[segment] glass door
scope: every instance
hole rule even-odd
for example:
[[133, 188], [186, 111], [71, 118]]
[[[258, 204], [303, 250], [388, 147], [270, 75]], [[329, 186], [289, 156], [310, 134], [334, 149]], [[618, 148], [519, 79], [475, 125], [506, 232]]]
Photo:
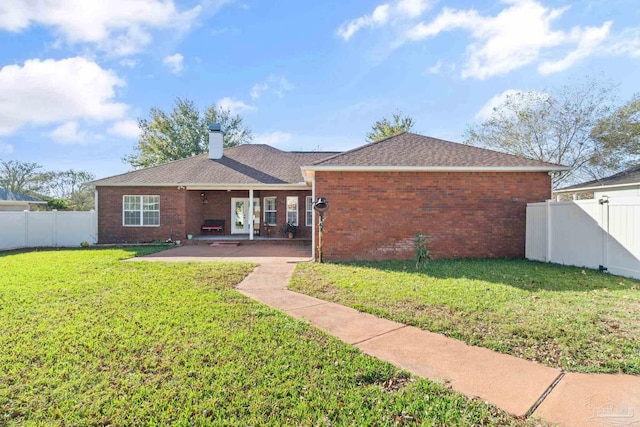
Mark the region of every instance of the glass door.
[[249, 198], [231, 198], [231, 215], [232, 219], [231, 224], [231, 234], [248, 234], [251, 229], [250, 216], [251, 212], [249, 208]]

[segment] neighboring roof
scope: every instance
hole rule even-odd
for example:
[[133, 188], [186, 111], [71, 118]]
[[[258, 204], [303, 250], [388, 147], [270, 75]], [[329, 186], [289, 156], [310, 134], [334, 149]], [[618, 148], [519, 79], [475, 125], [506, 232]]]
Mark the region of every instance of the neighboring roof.
[[207, 153], [180, 160], [170, 162], [157, 166], [130, 172], [94, 181], [92, 184], [97, 186], [140, 185], [186, 185], [226, 184], [230, 185], [291, 184], [297, 184], [303, 182], [300, 166], [311, 164], [323, 158], [337, 154], [333, 152], [285, 152], [264, 144], [247, 144], [229, 148], [224, 150], [224, 156], [220, 159], [209, 159]]
[[20, 193], [10, 191], [0, 187], [0, 202], [7, 202], [14, 203], [18, 202], [31, 203], [47, 203], [40, 199], [33, 197]]
[[309, 167], [305, 167], [306, 170], [314, 170], [331, 169], [335, 167], [358, 168], [392, 167], [407, 168], [435, 168], [470, 169], [478, 168], [521, 169], [530, 168], [544, 170], [566, 170], [570, 168], [562, 166], [489, 150], [411, 133], [404, 132], [319, 161]]
[[640, 185], [640, 165], [635, 166], [623, 171], [602, 179], [589, 181], [584, 183], [574, 185], [553, 191], [555, 192], [567, 192], [579, 190], [591, 190], [601, 188], [607, 188], [619, 186]]

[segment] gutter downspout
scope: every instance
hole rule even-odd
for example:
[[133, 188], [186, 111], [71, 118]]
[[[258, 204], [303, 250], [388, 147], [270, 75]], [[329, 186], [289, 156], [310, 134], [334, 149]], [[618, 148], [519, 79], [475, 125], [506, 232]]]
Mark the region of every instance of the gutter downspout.
[[[312, 250], [311, 261], [315, 261], [316, 256], [315, 252], [316, 244], [316, 214], [315, 210], [313, 210], [312, 219]], [[315, 203], [316, 197], [316, 192], [315, 190], [316, 186], [315, 177], [315, 173], [312, 182], [312, 202]]]
[[97, 187], [94, 191], [94, 237], [95, 239], [94, 244], [97, 244], [99, 239], [99, 231], [98, 210], [99, 205], [98, 196], [98, 192]]

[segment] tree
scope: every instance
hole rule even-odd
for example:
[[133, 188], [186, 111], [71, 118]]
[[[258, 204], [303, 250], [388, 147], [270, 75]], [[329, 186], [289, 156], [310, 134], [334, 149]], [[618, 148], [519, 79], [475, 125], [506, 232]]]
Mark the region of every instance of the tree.
[[507, 96], [502, 104], [494, 108], [490, 117], [482, 123], [469, 126], [464, 135], [466, 144], [475, 145], [529, 158], [568, 166], [572, 169], [565, 173], [553, 175], [554, 188], [574, 182], [602, 177], [611, 173], [612, 169], [601, 161], [601, 143], [592, 136], [592, 131], [599, 121], [610, 114], [615, 100], [613, 86], [589, 79], [584, 82], [549, 92], [518, 92]]
[[173, 110], [169, 115], [157, 108], [151, 108], [148, 119], [139, 119], [137, 123], [142, 133], [135, 149], [135, 153], [125, 157], [123, 161], [130, 164], [136, 169], [158, 165], [170, 161], [188, 157], [208, 151], [208, 125], [213, 122], [220, 123], [224, 134], [223, 141], [225, 148], [251, 142], [253, 133], [244, 125], [243, 119], [238, 115], [234, 115], [228, 110], [216, 107], [214, 103], [201, 113], [196, 107], [193, 101], [186, 99], [176, 98]]
[[66, 171], [53, 171], [42, 173], [42, 192], [45, 196], [44, 198], [48, 203], [49, 209], [83, 211], [94, 209], [94, 187], [87, 183], [95, 179], [95, 175], [89, 172], [70, 169]]
[[42, 188], [43, 182], [43, 178], [41, 170], [43, 167], [36, 163], [23, 162], [12, 160], [8, 161], [0, 161], [0, 186], [6, 190], [19, 193], [32, 194], [39, 192]]
[[613, 113], [599, 120], [597, 124], [591, 132], [591, 136], [602, 145], [601, 151], [597, 162], [604, 164], [613, 169], [625, 168], [637, 165], [640, 161], [640, 94], [636, 94], [625, 104], [616, 109]]
[[48, 202], [48, 208], [62, 210], [66, 209], [77, 210], [89, 210], [93, 208], [93, 200], [94, 194], [92, 186], [86, 184], [95, 178], [94, 174], [84, 171], [76, 171], [72, 169], [65, 171], [42, 171], [42, 167], [38, 164], [12, 160], [10, 161], [0, 161], [0, 186], [10, 191], [27, 194], [41, 198]]
[[68, 209], [76, 211], [88, 211], [94, 209], [95, 205], [94, 199], [95, 193], [95, 187], [91, 185], [84, 184], [67, 199], [68, 205]]
[[390, 120], [385, 117], [374, 124], [371, 131], [366, 134], [366, 142], [374, 142], [387, 137], [395, 135], [402, 132], [410, 132], [413, 128], [414, 123], [412, 118], [408, 116], [402, 117], [402, 113], [399, 111], [392, 115], [392, 119]]
[[86, 183], [95, 179], [95, 175], [89, 172], [83, 171], [76, 171], [72, 169], [66, 171], [58, 171], [46, 172], [42, 174], [43, 188], [43, 192], [50, 197], [61, 199], [70, 199], [85, 186]]

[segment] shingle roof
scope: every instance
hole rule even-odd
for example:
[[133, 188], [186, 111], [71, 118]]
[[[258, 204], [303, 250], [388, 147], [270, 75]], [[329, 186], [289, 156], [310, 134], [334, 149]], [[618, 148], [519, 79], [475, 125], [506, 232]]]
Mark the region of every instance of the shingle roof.
[[93, 185], [165, 185], [230, 184], [234, 185], [257, 184], [291, 184], [303, 182], [301, 170], [303, 166], [312, 169], [316, 167], [430, 167], [483, 168], [487, 167], [514, 168], [528, 167], [553, 169], [557, 170], [565, 168], [557, 165], [410, 133], [402, 133], [343, 153], [329, 152], [285, 152], [264, 144], [246, 144], [224, 150], [224, 156], [217, 160], [209, 159], [206, 153], [148, 168], [130, 172], [94, 181]]
[[391, 167], [395, 166], [402, 167], [552, 167], [557, 168], [559, 165], [544, 162], [443, 140], [406, 132], [356, 148], [316, 162], [311, 168], [315, 166], [370, 167]]
[[300, 169], [301, 166], [311, 164], [323, 158], [336, 154], [335, 152], [285, 152], [264, 144], [246, 144], [224, 150], [224, 156], [220, 159], [215, 160], [209, 159], [207, 153], [180, 160], [170, 162], [157, 166], [130, 172], [94, 181], [93, 185], [153, 185], [166, 184], [170, 185], [207, 184], [281, 184], [301, 183], [303, 179]]
[[554, 191], [575, 190], [585, 188], [589, 188], [630, 184], [640, 184], [640, 164], [600, 180], [595, 180], [562, 188]]
[[33, 197], [20, 193], [13, 192], [0, 187], [0, 201], [21, 202], [40, 203], [44, 203], [44, 201], [40, 199]]

